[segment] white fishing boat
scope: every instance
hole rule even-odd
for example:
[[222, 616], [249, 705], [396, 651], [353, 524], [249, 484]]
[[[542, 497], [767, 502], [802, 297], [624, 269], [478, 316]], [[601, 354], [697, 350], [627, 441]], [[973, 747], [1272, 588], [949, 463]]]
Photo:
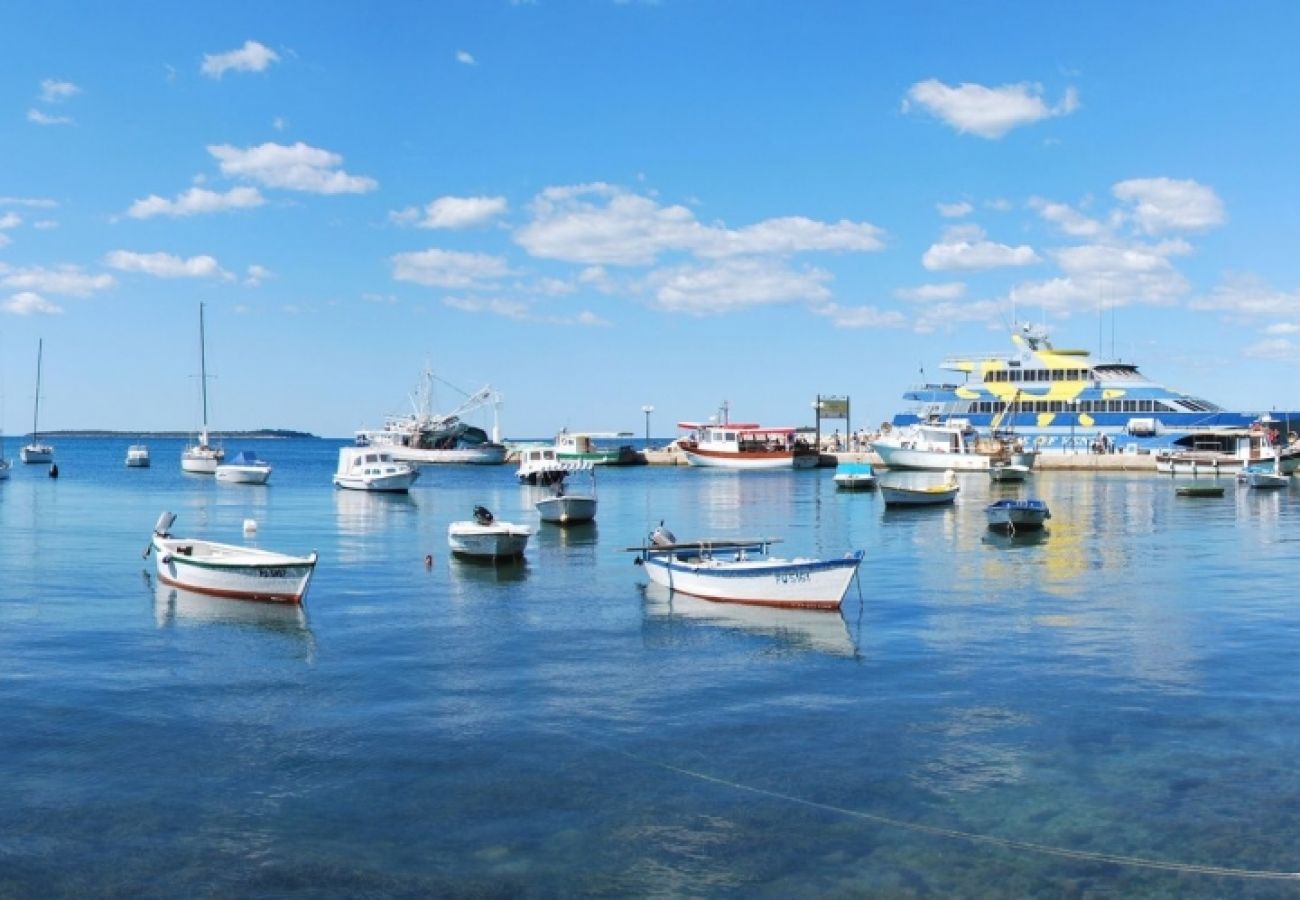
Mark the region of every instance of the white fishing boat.
[[1277, 431], [1272, 420], [1262, 420], [1248, 427], [1197, 429], [1184, 434], [1173, 442], [1172, 448], [1156, 454], [1156, 471], [1171, 474], [1213, 474], [1221, 472], [1237, 472], [1247, 467], [1265, 469], [1272, 468], [1275, 462], [1282, 475], [1292, 474], [1300, 465], [1300, 445], [1294, 442], [1284, 446], [1279, 444]]
[[493, 560], [515, 558], [523, 556], [531, 531], [526, 527], [507, 522], [497, 521], [490, 511], [481, 506], [475, 506], [473, 520], [457, 521], [450, 523], [448, 531], [449, 546], [453, 553], [467, 557]]
[[932, 420], [893, 429], [872, 442], [872, 447], [887, 468], [933, 471], [986, 471], [997, 462], [1032, 467], [1037, 455], [1012, 441], [997, 437], [980, 435], [966, 419], [949, 419], [944, 421]]
[[556, 459], [563, 462], [583, 461], [598, 465], [634, 465], [646, 463], [645, 457], [627, 444], [611, 446], [597, 444], [598, 440], [615, 440], [631, 437], [629, 432], [573, 432], [566, 428], [556, 435], [554, 447]]
[[537, 447], [529, 446], [518, 450], [519, 466], [516, 474], [520, 482], [528, 484], [551, 484], [562, 480], [567, 473], [565, 465], [558, 460], [556, 448], [552, 446]]
[[225, 454], [224, 449], [211, 445], [209, 440], [206, 359], [204, 321], [204, 303], [199, 303], [199, 312], [200, 361], [201, 365], [200, 380], [202, 407], [202, 427], [196, 442], [185, 447], [182, 452], [181, 467], [184, 472], [195, 474], [215, 474], [218, 465], [224, 460]]
[[150, 467], [151, 463], [151, 459], [149, 450], [147, 446], [143, 444], [133, 444], [127, 448], [125, 460], [125, 466], [133, 468], [139, 468]]
[[300, 604], [307, 590], [317, 559], [315, 551], [306, 556], [294, 556], [256, 548], [191, 538], [185, 539], [171, 536], [170, 529], [175, 520], [174, 513], [164, 512], [156, 523], [150, 546], [144, 553], [154, 552], [157, 577], [162, 583], [213, 596]]
[[[493, 465], [505, 463], [508, 449], [500, 442], [497, 418], [501, 397], [489, 384], [469, 395], [436, 376], [427, 367], [416, 389], [410, 396], [413, 413], [386, 417], [383, 428], [358, 430], [355, 439], [357, 446], [374, 446], [391, 452], [396, 461], [417, 464], [460, 464]], [[449, 413], [433, 412], [435, 381], [463, 395], [463, 401]], [[465, 422], [463, 417], [490, 405], [493, 409], [492, 436], [483, 429]]]
[[1007, 483], [1025, 482], [1031, 471], [1028, 466], [1007, 462], [998, 462], [990, 465], [989, 470], [990, 480], [994, 482]]
[[679, 542], [660, 526], [641, 547], [626, 548], [639, 554], [636, 562], [643, 567], [652, 582], [675, 591], [719, 602], [797, 609], [837, 610], [863, 558], [863, 551], [854, 551], [842, 557], [827, 560], [801, 557], [788, 559], [769, 556], [769, 547], [780, 539], [715, 540]]
[[406, 493], [420, 475], [418, 468], [411, 464], [396, 461], [389, 451], [373, 447], [342, 447], [339, 451], [337, 468], [332, 480], [337, 488], [362, 491], [398, 493]]
[[1041, 529], [1047, 519], [1051, 517], [1049, 509], [1044, 501], [1037, 499], [1002, 499], [986, 506], [986, 515], [989, 528], [1007, 531]]
[[53, 462], [54, 454], [54, 448], [49, 444], [40, 440], [38, 427], [41, 386], [43, 343], [43, 339], [38, 341], [38, 353], [36, 373], [36, 387], [34, 404], [33, 425], [31, 440], [20, 451], [20, 457], [25, 464], [49, 464]]
[[[586, 461], [563, 463], [565, 476], [552, 482], [550, 495], [536, 501], [535, 505], [543, 522], [565, 525], [589, 522], [595, 518], [597, 507], [595, 488], [594, 462]], [[575, 491], [568, 484], [570, 475], [584, 471], [588, 476], [588, 487]]]
[[223, 462], [216, 467], [215, 474], [218, 481], [230, 483], [262, 485], [267, 483], [272, 471], [270, 463], [257, 456], [255, 452], [246, 450], [240, 452], [228, 462]]
[[877, 478], [872, 467], [869, 463], [843, 461], [838, 463], [833, 477], [833, 481], [838, 489], [849, 491], [861, 491], [875, 489], [877, 482]]
[[880, 483], [880, 490], [886, 506], [927, 506], [949, 504], [953, 503], [959, 491], [959, 485], [953, 471], [948, 471], [944, 482], [938, 484], [916, 485], [896, 481]]
[[724, 402], [716, 422], [679, 422], [678, 427], [690, 431], [689, 436], [677, 440], [676, 444], [690, 465], [734, 469], [801, 469], [818, 467], [821, 453], [797, 436], [797, 428], [782, 426], [763, 426], [753, 423], [734, 423], [729, 421], [728, 405]]

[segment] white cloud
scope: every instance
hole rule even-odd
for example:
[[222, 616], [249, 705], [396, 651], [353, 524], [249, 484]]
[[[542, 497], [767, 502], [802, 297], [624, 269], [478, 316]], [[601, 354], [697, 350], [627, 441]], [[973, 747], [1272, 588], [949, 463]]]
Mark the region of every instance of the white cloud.
[[533, 256], [596, 265], [643, 266], [653, 264], [662, 253], [687, 252], [703, 258], [720, 258], [750, 254], [790, 254], [808, 251], [873, 251], [883, 248], [882, 231], [874, 225], [846, 221], [825, 223], [802, 217], [774, 218], [740, 229], [700, 224], [691, 210], [681, 205], [662, 206], [654, 200], [604, 183], [546, 188], [529, 206], [533, 219], [515, 233], [516, 242]]
[[1100, 305], [1108, 308], [1141, 303], [1166, 306], [1186, 295], [1190, 288], [1188, 281], [1172, 264], [1169, 257], [1189, 254], [1192, 248], [1183, 241], [1165, 241], [1155, 245], [1113, 243], [1080, 245], [1052, 251], [1051, 255], [1066, 275], [1060, 277], [1017, 285], [1009, 292], [1009, 299], [1016, 304], [1043, 308], [1065, 314], [1079, 309], [1094, 310]]
[[126, 214], [133, 218], [144, 219], [159, 215], [179, 217], [258, 207], [266, 202], [256, 187], [237, 187], [223, 193], [195, 187], [171, 200], [155, 195], [133, 202]]
[[412, 282], [426, 286], [457, 289], [486, 287], [487, 283], [511, 273], [506, 262], [502, 257], [483, 254], [449, 251], [432, 248], [424, 251], [401, 253], [392, 256], [393, 276], [396, 280]]
[[264, 281], [274, 276], [271, 270], [261, 265], [255, 264], [248, 266], [245, 278], [243, 282], [245, 286], [254, 287], [260, 286]]
[[705, 267], [683, 266], [652, 272], [646, 281], [652, 291], [654, 306], [667, 312], [681, 312], [699, 316], [732, 312], [760, 306], [797, 302], [825, 303], [831, 296], [824, 284], [832, 278], [829, 273], [813, 268], [796, 271], [769, 260], [736, 259]]
[[147, 254], [121, 250], [106, 254], [105, 265], [121, 271], [138, 272], [161, 278], [216, 278], [231, 279], [231, 275], [223, 270], [212, 256], [206, 255], [184, 258], [161, 252]]
[[43, 103], [61, 103], [82, 92], [80, 88], [75, 84], [71, 82], [52, 79], [46, 79], [41, 82], [41, 92], [39, 98]]
[[1300, 333], [1300, 324], [1286, 322], [1282, 323], [1275, 323], [1266, 327], [1263, 333], [1271, 335], [1287, 335]]
[[446, 196], [437, 199], [426, 205], [421, 218], [421, 211], [411, 208], [390, 214], [390, 219], [399, 224], [408, 224], [427, 229], [462, 229], [484, 224], [507, 210], [507, 202], [505, 197], [462, 197]]
[[1246, 346], [1243, 351], [1245, 356], [1253, 358], [1288, 361], [1300, 361], [1300, 349], [1291, 341], [1285, 338], [1271, 338]]
[[12, 239], [7, 235], [0, 233], [0, 248], [8, 246], [12, 243]]
[[65, 125], [73, 124], [73, 119], [66, 116], [49, 115], [39, 110], [33, 108], [28, 110], [26, 117], [28, 121], [42, 126]]
[[59, 314], [63, 312], [62, 308], [34, 292], [21, 292], [12, 296], [4, 303], [3, 308], [6, 312], [17, 315], [46, 314]]
[[1223, 203], [1213, 189], [1191, 180], [1177, 180], [1164, 177], [1143, 179], [1132, 179], [1116, 183], [1111, 190], [1119, 200], [1133, 204], [1133, 208], [1128, 214], [1140, 231], [1151, 235], [1172, 231], [1202, 231], [1222, 224], [1226, 219]]
[[10, 267], [0, 262], [0, 286], [26, 291], [81, 297], [87, 297], [98, 291], [105, 290], [115, 285], [115, 279], [109, 274], [92, 275], [84, 272], [77, 266], [66, 265], [51, 269], [38, 266], [24, 269]]
[[0, 197], [0, 206], [19, 206], [37, 208], [55, 208], [59, 205], [55, 200], [44, 198], [4, 197]]
[[837, 328], [855, 329], [860, 328], [898, 328], [904, 326], [906, 321], [903, 315], [896, 311], [886, 311], [873, 306], [863, 306], [845, 307], [831, 302], [814, 308], [815, 313], [830, 318]]
[[935, 205], [940, 216], [947, 218], [958, 218], [966, 216], [973, 210], [973, 206], [969, 202], [961, 201], [962, 202], [946, 203], [940, 202]]
[[471, 66], [478, 65], [473, 55], [466, 51], [462, 50], [458, 50], [455, 55], [455, 58], [458, 63]]
[[965, 295], [966, 284], [962, 282], [949, 282], [934, 284], [925, 284], [912, 288], [897, 289], [894, 293], [899, 298], [917, 302], [947, 301], [959, 299]]
[[1236, 275], [1227, 278], [1207, 295], [1194, 299], [1189, 305], [1194, 309], [1217, 312], [1238, 316], [1300, 319], [1300, 290], [1282, 291], [1273, 288], [1256, 276]]
[[242, 149], [227, 145], [211, 145], [206, 149], [219, 160], [222, 173], [230, 177], [244, 178], [270, 187], [324, 194], [363, 193], [376, 189], [378, 184], [373, 178], [350, 175], [338, 168], [344, 159], [338, 154], [299, 142], [291, 146], [268, 142], [259, 146]]
[[531, 318], [529, 306], [520, 301], [497, 298], [482, 298], [448, 297], [443, 299], [444, 305], [466, 312], [475, 313], [486, 313], [519, 321], [525, 321]]
[[1002, 267], [1023, 266], [1036, 263], [1041, 260], [1029, 245], [1009, 246], [987, 240], [982, 229], [975, 225], [964, 225], [946, 229], [941, 243], [932, 244], [922, 256], [922, 265], [930, 271], [961, 270], [978, 270]]
[[997, 322], [1005, 312], [1002, 302], [991, 300], [979, 300], [958, 302], [940, 302], [926, 308], [913, 325], [914, 332], [929, 334], [942, 330], [949, 330], [960, 323], [971, 322]]
[[0, 230], [13, 229], [22, 223], [22, 219], [18, 214], [11, 212], [0, 215]]
[[1055, 226], [1065, 234], [1076, 237], [1097, 237], [1107, 232], [1107, 227], [1100, 221], [1090, 218], [1067, 204], [1050, 201], [1040, 197], [1030, 197], [1029, 206], [1037, 211], [1042, 218]]
[[210, 77], [219, 79], [226, 71], [247, 72], [261, 72], [280, 59], [279, 55], [269, 48], [256, 41], [247, 40], [241, 48], [223, 53], [204, 55], [200, 68], [201, 73]]
[[989, 139], [998, 139], [1012, 129], [1048, 118], [1070, 114], [1078, 108], [1078, 98], [1074, 88], [1067, 89], [1062, 101], [1053, 107], [1043, 101], [1041, 85], [1025, 83], [1005, 85], [993, 88], [969, 82], [952, 88], [934, 78], [913, 84], [901, 106], [905, 113], [910, 111], [913, 102], [961, 133], [969, 133]]

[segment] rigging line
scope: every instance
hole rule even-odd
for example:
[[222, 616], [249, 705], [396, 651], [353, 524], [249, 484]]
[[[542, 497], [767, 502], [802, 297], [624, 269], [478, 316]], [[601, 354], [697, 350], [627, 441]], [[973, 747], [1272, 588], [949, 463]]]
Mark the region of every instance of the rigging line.
[[564, 736], [597, 747], [646, 765], [698, 780], [769, 798], [882, 825], [944, 838], [988, 845], [1074, 860], [1181, 873], [1256, 880], [1300, 881], [1300, 872], [1250, 869], [1162, 860], [1095, 851], [1077, 850], [1039, 843], [911, 822], [804, 798], [778, 791], [746, 784], [654, 759], [616, 747], [605, 742], [565, 732]]

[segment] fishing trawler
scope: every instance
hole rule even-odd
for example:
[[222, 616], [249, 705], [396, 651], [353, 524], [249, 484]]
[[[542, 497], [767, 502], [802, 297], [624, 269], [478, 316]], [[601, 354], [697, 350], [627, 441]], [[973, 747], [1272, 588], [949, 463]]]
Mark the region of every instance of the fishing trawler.
[[[1249, 428], [1265, 417], [1262, 412], [1231, 411], [1209, 401], [1170, 388], [1147, 378], [1133, 362], [1094, 358], [1088, 350], [1055, 348], [1044, 329], [1026, 325], [1012, 335], [1013, 353], [951, 357], [941, 362], [942, 369], [963, 374], [962, 382], [917, 385], [903, 395], [915, 408], [893, 417], [891, 430], [959, 418], [978, 431], [1013, 430], [1026, 446], [1050, 452], [1102, 452], [1169, 448], [1179, 439], [1205, 431]], [[1272, 412], [1267, 415], [1282, 425], [1283, 444], [1296, 441], [1294, 429], [1300, 429], [1300, 412]]]
[[[419, 385], [411, 397], [413, 413], [405, 415], [389, 416], [382, 427], [356, 431], [355, 444], [360, 447], [376, 447], [389, 452], [396, 461], [417, 464], [435, 464], [452, 463], [494, 465], [505, 463], [507, 451], [499, 439], [499, 428], [494, 419], [501, 396], [488, 384], [472, 394], [465, 395], [462, 403], [450, 413], [435, 413], [432, 408], [434, 381], [441, 382], [454, 390], [458, 390], [426, 369]], [[489, 405], [493, 408], [494, 420], [492, 437], [483, 429], [462, 420], [467, 414]]]

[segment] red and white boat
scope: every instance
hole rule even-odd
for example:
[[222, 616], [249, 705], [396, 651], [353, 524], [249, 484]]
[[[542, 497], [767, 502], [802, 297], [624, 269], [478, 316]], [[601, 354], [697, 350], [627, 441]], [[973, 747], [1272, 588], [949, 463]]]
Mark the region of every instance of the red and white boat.
[[819, 463], [820, 453], [796, 435], [797, 429], [790, 427], [763, 426], [752, 423], [721, 423], [679, 422], [677, 427], [691, 431], [691, 435], [676, 442], [689, 465], [741, 469], [815, 468]]

